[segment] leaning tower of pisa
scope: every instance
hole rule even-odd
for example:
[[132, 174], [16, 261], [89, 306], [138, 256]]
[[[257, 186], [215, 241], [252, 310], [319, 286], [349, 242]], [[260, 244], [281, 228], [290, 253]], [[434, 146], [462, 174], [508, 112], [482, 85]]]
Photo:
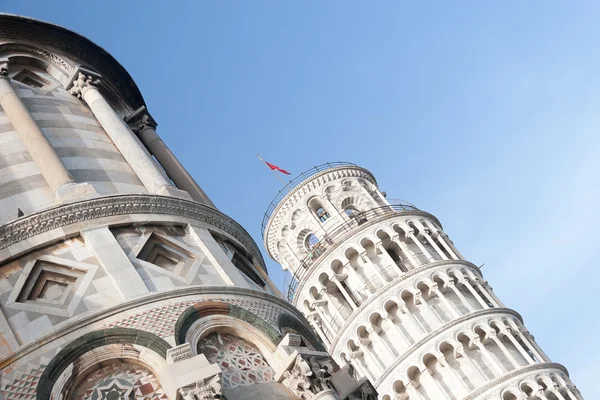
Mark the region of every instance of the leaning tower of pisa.
[[332, 381], [352, 384], [351, 378], [340, 374], [305, 317], [284, 299], [271, 282], [258, 246], [241, 226], [217, 208], [157, 134], [157, 127], [134, 80], [112, 56], [88, 39], [59, 26], [14, 15], [0, 14], [0, 399], [13, 400], [144, 400], [275, 399], [340, 400]]
[[263, 224], [263, 237], [268, 253], [293, 277], [286, 293], [288, 300], [304, 313], [339, 365], [350, 365], [357, 376], [370, 381], [377, 391], [379, 400], [424, 400], [497, 400], [535, 399], [542, 400], [582, 400], [581, 395], [570, 380], [565, 367], [549, 360], [525, 327], [521, 316], [515, 311], [505, 307], [484, 279], [479, 268], [464, 258], [443, 230], [441, 222], [434, 216], [406, 202], [388, 200], [369, 171], [356, 165], [347, 163], [330, 163], [307, 171], [289, 184], [289, 191], [280, 192], [267, 211]]

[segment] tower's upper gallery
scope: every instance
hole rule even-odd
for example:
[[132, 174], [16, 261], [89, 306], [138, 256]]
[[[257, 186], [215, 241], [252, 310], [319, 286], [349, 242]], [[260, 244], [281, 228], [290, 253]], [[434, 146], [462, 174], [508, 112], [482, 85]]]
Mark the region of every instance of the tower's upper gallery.
[[334, 162], [315, 167], [301, 174], [286, 186], [272, 202], [266, 213], [263, 223], [263, 233], [265, 245], [270, 255], [286, 269], [291, 268], [294, 272], [299, 257], [303, 256], [313, 244], [306, 241], [321, 239], [334, 229], [352, 218], [355, 213], [390, 205], [379, 190], [374, 176], [367, 170], [354, 164], [345, 162]]
[[46, 70], [60, 82], [65, 87], [69, 86], [70, 81], [76, 79], [75, 73], [79, 67], [93, 70], [101, 76], [100, 84], [105, 91], [110, 94], [110, 101], [112, 106], [125, 116], [145, 105], [144, 99], [133, 79], [114, 57], [102, 48], [83, 36], [60, 26], [26, 17], [15, 15], [0, 13], [0, 58], [17, 58], [25, 63], [29, 63]]

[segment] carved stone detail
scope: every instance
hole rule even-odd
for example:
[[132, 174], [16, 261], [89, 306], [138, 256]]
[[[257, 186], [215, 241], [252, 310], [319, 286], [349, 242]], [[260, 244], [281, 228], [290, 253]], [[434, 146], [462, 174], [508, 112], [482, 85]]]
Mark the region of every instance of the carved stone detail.
[[24, 44], [16, 43], [7, 43], [0, 46], [0, 52], [5, 53], [12, 52], [29, 53], [38, 56], [47, 61], [57, 66], [62, 69], [69, 74], [72, 71], [73, 67], [63, 59], [55, 54], [49, 52], [33, 46]]
[[202, 400], [221, 399], [225, 399], [222, 393], [222, 389], [220, 379], [220, 375], [215, 375], [212, 377], [198, 382], [194, 385], [187, 386], [179, 389], [179, 392], [184, 400]]
[[69, 88], [69, 92], [79, 98], [81, 98], [86, 89], [90, 88], [92, 86], [97, 86], [100, 82], [99, 80], [90, 75], [86, 75], [80, 71], [77, 78], [72, 82], [72, 86]]
[[329, 358], [318, 358], [314, 355], [310, 356], [304, 356], [299, 354], [290, 370], [284, 372], [282, 383], [287, 387], [299, 398], [303, 400], [309, 400], [313, 399], [315, 395], [323, 391], [332, 389], [330, 379], [332, 368]]
[[179, 361], [193, 357], [192, 349], [190, 344], [186, 342], [186, 343], [172, 348], [167, 350], [166, 360], [168, 364], [172, 364]]
[[266, 269], [264, 261], [258, 247], [244, 228], [229, 217], [210, 207], [194, 202], [176, 198], [148, 195], [122, 195], [93, 199], [61, 206], [34, 214], [29, 217], [16, 220], [0, 227], [0, 250], [39, 234], [73, 224], [91, 220], [113, 216], [137, 214], [155, 214], [179, 216], [199, 221], [220, 229], [231, 235], [252, 253], [254, 260]]

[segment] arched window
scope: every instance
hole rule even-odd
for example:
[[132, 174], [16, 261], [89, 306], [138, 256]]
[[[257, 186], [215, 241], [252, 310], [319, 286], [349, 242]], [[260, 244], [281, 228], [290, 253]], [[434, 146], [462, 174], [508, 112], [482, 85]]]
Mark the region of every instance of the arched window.
[[330, 216], [328, 212], [322, 207], [320, 207], [316, 210], [316, 214], [319, 219], [321, 222], [325, 222]]
[[321, 203], [318, 198], [317, 199], [316, 197], [309, 201], [308, 205], [310, 209], [314, 214], [322, 223], [329, 219], [330, 215], [323, 207]]
[[319, 239], [312, 233], [311, 233], [306, 236], [304, 244], [306, 249], [309, 251], [315, 246], [319, 243]]
[[270, 382], [274, 380], [275, 373], [255, 346], [241, 338], [230, 334], [215, 332], [201, 339], [198, 343], [198, 352], [204, 354], [210, 363], [217, 363], [222, 370], [221, 383], [223, 389], [231, 389], [237, 387]]

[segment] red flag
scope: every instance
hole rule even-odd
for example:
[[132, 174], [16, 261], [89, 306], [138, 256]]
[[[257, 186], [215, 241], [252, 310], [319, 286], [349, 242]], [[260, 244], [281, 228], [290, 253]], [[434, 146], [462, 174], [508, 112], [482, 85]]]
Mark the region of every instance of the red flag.
[[287, 175], [290, 175], [290, 173], [283, 169], [277, 166], [272, 164], [265, 161], [265, 163], [272, 169], [270, 170], [275, 170]]

